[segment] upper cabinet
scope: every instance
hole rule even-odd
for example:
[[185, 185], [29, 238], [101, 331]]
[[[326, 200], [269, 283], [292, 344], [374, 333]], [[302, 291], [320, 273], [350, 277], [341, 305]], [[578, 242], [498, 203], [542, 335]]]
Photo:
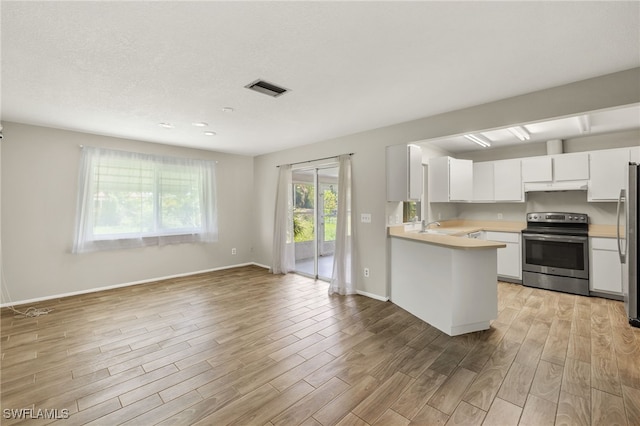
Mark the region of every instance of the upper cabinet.
[[547, 191], [588, 190], [588, 202], [617, 201], [621, 189], [627, 185], [627, 162], [632, 161], [640, 162], [640, 147], [627, 148], [553, 155], [473, 163], [469, 160], [464, 160], [447, 157], [430, 158], [429, 163], [429, 199], [433, 202], [524, 202], [524, 192]]
[[494, 194], [495, 191], [494, 186], [494, 167], [493, 162], [480, 162], [478, 163], [473, 163], [473, 201], [478, 202], [490, 202], [495, 201]]
[[590, 168], [590, 178], [588, 188], [588, 201], [617, 201], [621, 190], [627, 186], [627, 182], [628, 170], [627, 166], [632, 156], [632, 149], [626, 148], [597, 151], [593, 151], [589, 153]]
[[580, 153], [561, 154], [559, 155], [553, 156], [554, 174], [554, 181], [572, 181], [585, 180], [589, 179], [589, 155], [585, 151]]
[[494, 200], [498, 202], [503, 201], [516, 202], [520, 202], [524, 201], [522, 184], [521, 163], [521, 159], [513, 159], [509, 160], [494, 161]]
[[387, 201], [418, 201], [421, 199], [423, 190], [423, 177], [422, 156], [421, 147], [414, 145], [396, 145], [386, 147], [386, 171], [387, 193]]
[[473, 198], [473, 164], [471, 160], [463, 160], [450, 157], [430, 158], [428, 167], [429, 179], [429, 201], [434, 202], [469, 201]]
[[580, 183], [574, 189], [581, 187], [586, 190], [586, 182], [589, 178], [589, 158], [588, 153], [584, 152], [580, 153], [560, 154], [556, 155], [525, 158], [522, 159], [522, 176], [525, 187], [525, 191], [532, 190], [540, 190], [551, 189], [568, 182]]
[[551, 182], [553, 179], [553, 173], [552, 158], [549, 156], [540, 156], [542, 157], [523, 158], [521, 162], [522, 170], [522, 181], [526, 183], [531, 182]]

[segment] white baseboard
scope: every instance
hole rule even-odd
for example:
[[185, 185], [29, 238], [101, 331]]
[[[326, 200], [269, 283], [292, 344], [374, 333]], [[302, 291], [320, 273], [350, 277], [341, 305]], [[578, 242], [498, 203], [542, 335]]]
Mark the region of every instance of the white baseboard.
[[357, 290], [357, 294], [361, 295], [374, 299], [385, 302], [389, 301], [389, 298], [387, 297], [383, 297], [375, 294]]
[[204, 270], [190, 272], [148, 279], [132, 282], [118, 284], [73, 292], [59, 294], [37, 298], [10, 302], [0, 304], [0, 308], [21, 305], [38, 302], [72, 296], [91, 293], [118, 288], [142, 284], [176, 278], [228, 269], [252, 265], [268, 269], [270, 267], [251, 262], [226, 266]]

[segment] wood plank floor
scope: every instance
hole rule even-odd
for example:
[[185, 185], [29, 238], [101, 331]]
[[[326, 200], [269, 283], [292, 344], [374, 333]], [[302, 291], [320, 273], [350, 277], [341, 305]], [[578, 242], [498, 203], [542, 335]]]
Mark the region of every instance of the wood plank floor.
[[[541, 425], [549, 424], [640, 425], [640, 330], [628, 327], [621, 302], [562, 294], [499, 282], [499, 315], [490, 330], [451, 338], [392, 304], [360, 296], [328, 297], [326, 283], [294, 275], [274, 276], [259, 267], [245, 267], [49, 301], [40, 305], [55, 308], [50, 314], [34, 318], [16, 318], [14, 313], [3, 308], [1, 319], [1, 388], [2, 424], [43, 424], [150, 425], [221, 424], [258, 425], [389, 425], [430, 424]], [[68, 411], [69, 419], [24, 419], [37, 416], [39, 408], [63, 416]], [[12, 418], [6, 410], [35, 409], [20, 418]]]

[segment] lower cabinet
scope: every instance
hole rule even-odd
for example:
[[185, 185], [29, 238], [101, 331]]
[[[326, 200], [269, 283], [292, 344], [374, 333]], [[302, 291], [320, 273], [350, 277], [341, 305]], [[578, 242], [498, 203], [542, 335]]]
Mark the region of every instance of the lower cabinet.
[[485, 240], [501, 242], [506, 243], [506, 248], [498, 249], [497, 254], [497, 273], [499, 277], [508, 281], [514, 281], [521, 282], [522, 278], [522, 268], [521, 233], [486, 231], [484, 237]]
[[606, 238], [592, 237], [590, 243], [591, 250], [590, 267], [590, 291], [618, 296], [622, 296], [622, 269], [618, 253], [617, 242], [616, 238]]

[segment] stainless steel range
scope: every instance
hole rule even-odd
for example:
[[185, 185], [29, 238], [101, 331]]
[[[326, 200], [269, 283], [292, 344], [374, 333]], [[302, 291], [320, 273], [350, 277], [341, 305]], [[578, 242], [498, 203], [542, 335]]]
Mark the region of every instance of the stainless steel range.
[[589, 259], [588, 218], [587, 214], [573, 213], [543, 212], [527, 213], [527, 228], [522, 231], [523, 277], [523, 284], [527, 286], [583, 295], [589, 295]]

